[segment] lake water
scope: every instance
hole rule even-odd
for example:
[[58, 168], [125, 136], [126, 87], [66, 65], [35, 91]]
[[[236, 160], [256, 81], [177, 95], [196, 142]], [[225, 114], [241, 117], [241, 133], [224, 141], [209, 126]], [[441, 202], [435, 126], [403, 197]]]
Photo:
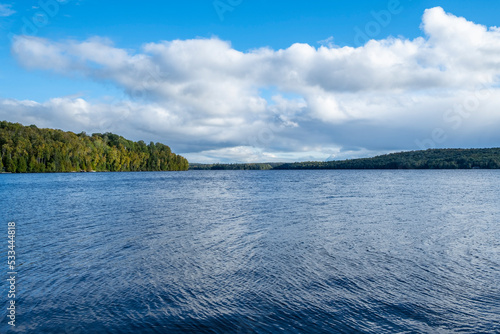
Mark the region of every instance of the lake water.
[[[97, 173], [0, 175], [1, 219], [3, 233], [1, 319], [0, 332], [37, 333], [453, 333], [500, 333], [500, 170], [438, 171], [345, 171], [323, 170], [319, 171], [199, 171], [160, 173]], [[7, 221], [16, 222], [17, 290], [15, 331], [7, 325]]]

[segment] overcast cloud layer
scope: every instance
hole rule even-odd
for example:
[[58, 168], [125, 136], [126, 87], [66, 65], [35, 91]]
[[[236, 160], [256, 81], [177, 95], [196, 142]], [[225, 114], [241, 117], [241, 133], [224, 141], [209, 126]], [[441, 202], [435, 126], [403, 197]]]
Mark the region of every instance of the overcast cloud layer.
[[316, 48], [306, 44], [295, 44], [284, 50], [258, 49], [243, 52], [233, 49], [230, 43], [216, 38], [172, 41], [146, 44], [138, 51], [117, 48], [106, 38], [94, 38], [84, 41], [53, 41], [35, 37], [19, 36], [12, 42], [12, 53], [25, 68], [51, 71], [72, 77], [114, 84], [130, 97], [125, 101], [92, 103], [81, 98], [56, 98], [43, 102], [0, 99], [0, 119], [76, 131], [101, 132], [110, 131], [136, 139], [149, 139], [166, 143], [193, 162], [321, 160], [357, 157], [392, 151], [421, 149], [433, 147], [484, 147], [499, 146], [500, 140], [500, 28], [488, 28], [444, 12], [441, 7], [426, 10], [422, 22], [423, 37], [412, 40], [397, 38], [374, 40], [359, 48], [330, 46]]

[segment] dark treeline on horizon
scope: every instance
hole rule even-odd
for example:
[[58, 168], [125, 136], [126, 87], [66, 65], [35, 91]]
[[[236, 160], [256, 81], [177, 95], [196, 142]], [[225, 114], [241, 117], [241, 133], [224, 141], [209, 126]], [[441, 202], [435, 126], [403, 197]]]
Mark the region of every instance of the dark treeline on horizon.
[[27, 172], [47, 172], [112, 171], [179, 171], [188, 169], [188, 161], [184, 158], [171, 152], [170, 148], [164, 144], [151, 142], [148, 146], [143, 141], [133, 142], [113, 133], [95, 133], [89, 136], [83, 132], [79, 134], [51, 129], [39, 129], [35, 125], [25, 126], [18, 123], [13, 123], [2, 121], [0, 125], [0, 172], [22, 173]]
[[204, 164], [194, 163], [189, 166], [189, 170], [270, 170], [277, 166], [281, 165], [283, 163], [244, 163], [222, 164], [219, 163], [215, 164]]
[[395, 153], [368, 158], [337, 161], [319, 162], [273, 163], [261, 164], [192, 164], [189, 169], [198, 170], [254, 170], [271, 169], [276, 170], [299, 169], [472, 169], [476, 168], [485, 169], [500, 169], [500, 148], [488, 148], [486, 149], [430, 149], [423, 151], [415, 151]]
[[285, 163], [273, 169], [472, 169], [476, 168], [485, 169], [496, 169], [500, 168], [500, 148], [491, 148], [487, 149], [430, 149], [423, 151], [415, 151], [395, 153], [368, 158], [356, 159], [339, 161], [317, 162]]

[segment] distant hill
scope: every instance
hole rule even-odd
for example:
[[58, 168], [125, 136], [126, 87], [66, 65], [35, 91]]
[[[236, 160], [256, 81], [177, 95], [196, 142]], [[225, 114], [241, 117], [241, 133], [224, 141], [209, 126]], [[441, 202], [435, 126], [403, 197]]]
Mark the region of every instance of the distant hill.
[[490, 148], [488, 149], [430, 149], [423, 151], [415, 151], [395, 153], [368, 158], [338, 161], [318, 162], [284, 163], [273, 169], [472, 169], [476, 168], [487, 169], [496, 169], [500, 168], [500, 148]]
[[278, 163], [256, 164], [214, 164], [210, 165], [196, 164], [191, 165], [190, 169], [233, 170], [253, 170], [272, 169], [276, 170], [293, 169], [473, 169], [477, 168], [486, 169], [496, 169], [500, 168], [500, 148], [490, 148], [486, 149], [431, 149], [423, 151], [415, 151], [395, 153], [368, 158], [337, 161], [319, 162]]
[[3, 120], [0, 124], [0, 172], [22, 173], [27, 172], [53, 172], [106, 171], [179, 171], [188, 169], [188, 161], [184, 158], [171, 152], [170, 148], [164, 144], [151, 142], [148, 146], [143, 141], [133, 142], [113, 133], [95, 133], [89, 136], [83, 132], [79, 134], [51, 129], [39, 129], [35, 125], [25, 126], [18, 123], [10, 123]]

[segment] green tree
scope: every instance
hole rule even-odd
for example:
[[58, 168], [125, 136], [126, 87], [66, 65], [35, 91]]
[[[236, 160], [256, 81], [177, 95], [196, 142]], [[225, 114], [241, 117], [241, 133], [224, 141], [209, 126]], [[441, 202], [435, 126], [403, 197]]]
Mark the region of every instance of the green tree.
[[28, 167], [29, 172], [37, 172], [37, 165], [38, 165], [36, 160], [34, 156], [33, 155], [30, 157], [30, 161]]
[[17, 172], [22, 173], [26, 173], [27, 171], [27, 163], [25, 158], [21, 156], [21, 157], [18, 158], [18, 163]]
[[6, 157], [6, 171], [8, 172], [15, 173], [17, 170], [17, 165], [15, 161], [9, 156]]

